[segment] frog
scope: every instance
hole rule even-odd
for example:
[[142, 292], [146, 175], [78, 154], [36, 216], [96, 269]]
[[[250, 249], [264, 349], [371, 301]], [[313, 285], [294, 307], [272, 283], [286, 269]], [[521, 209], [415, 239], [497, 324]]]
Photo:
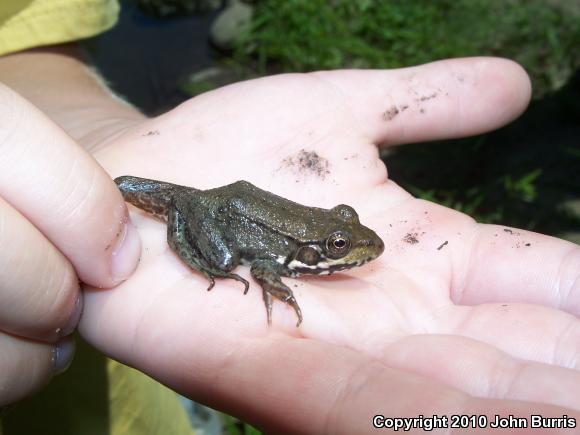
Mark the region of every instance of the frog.
[[208, 292], [215, 286], [215, 278], [233, 279], [244, 284], [244, 294], [248, 294], [249, 282], [232, 271], [239, 265], [249, 265], [251, 277], [261, 286], [268, 326], [272, 323], [273, 297], [293, 307], [297, 319], [296, 328], [303, 322], [302, 312], [291, 289], [282, 281], [282, 277], [294, 278], [304, 274], [323, 275], [361, 266], [380, 256], [384, 250], [384, 242], [373, 230], [361, 224], [357, 213], [350, 205], [340, 204], [330, 209], [302, 205], [259, 188], [247, 181], [241, 180], [225, 186], [203, 190], [162, 181], [126, 175], [114, 179], [125, 201], [167, 223], [167, 244], [188, 267], [201, 273], [209, 280]]

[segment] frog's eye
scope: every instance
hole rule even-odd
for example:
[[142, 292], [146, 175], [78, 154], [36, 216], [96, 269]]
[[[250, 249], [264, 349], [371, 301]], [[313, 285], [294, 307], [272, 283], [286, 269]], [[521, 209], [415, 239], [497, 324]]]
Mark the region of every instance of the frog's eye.
[[304, 246], [299, 249], [295, 259], [302, 263], [306, 265], [313, 266], [317, 264], [320, 260], [320, 255], [318, 251], [314, 248], [310, 246]]
[[351, 244], [349, 236], [345, 233], [339, 231], [334, 233], [327, 239], [326, 244], [327, 249], [330, 255], [335, 258], [339, 258], [345, 255], [349, 252]]

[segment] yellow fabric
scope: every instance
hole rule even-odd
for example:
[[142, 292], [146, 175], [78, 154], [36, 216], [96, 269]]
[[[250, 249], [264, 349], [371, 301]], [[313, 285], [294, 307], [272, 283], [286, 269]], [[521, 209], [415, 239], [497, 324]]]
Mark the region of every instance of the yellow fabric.
[[116, 380], [109, 383], [109, 400], [112, 435], [134, 434], [151, 435], [184, 434], [190, 435], [194, 433], [185, 409], [180, 403], [176, 393], [138, 371], [121, 364], [113, 360], [108, 360], [107, 369], [110, 380]]
[[117, 0], [0, 0], [0, 55], [35, 47], [68, 42], [96, 35], [112, 27], [118, 18], [119, 6]]
[[29, 435], [33, 434], [54, 435], [190, 435], [194, 433], [185, 410], [179, 401], [176, 393], [138, 371], [106, 358], [81, 340], [77, 338], [77, 351], [73, 363], [67, 372], [54, 378], [47, 387], [32, 397], [17, 404], [7, 412], [0, 421], [0, 435]]

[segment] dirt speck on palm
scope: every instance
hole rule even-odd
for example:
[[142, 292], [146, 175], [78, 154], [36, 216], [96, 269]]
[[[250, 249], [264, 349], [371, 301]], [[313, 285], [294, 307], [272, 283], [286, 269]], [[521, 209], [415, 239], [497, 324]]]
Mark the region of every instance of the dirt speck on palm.
[[314, 151], [306, 151], [305, 149], [301, 149], [297, 154], [285, 158], [282, 161], [281, 167], [285, 167], [290, 169], [297, 174], [306, 175], [314, 175], [322, 179], [324, 179], [330, 172], [330, 165], [328, 160], [320, 156]]
[[415, 244], [419, 243], [418, 237], [418, 233], [414, 232], [414, 233], [409, 232], [403, 237], [403, 241], [409, 244]]

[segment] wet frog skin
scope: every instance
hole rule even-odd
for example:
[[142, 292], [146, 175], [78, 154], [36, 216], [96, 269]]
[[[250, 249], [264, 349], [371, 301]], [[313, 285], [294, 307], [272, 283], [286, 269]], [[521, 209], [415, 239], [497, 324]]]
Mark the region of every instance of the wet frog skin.
[[378, 257], [384, 251], [384, 243], [375, 232], [361, 224], [355, 210], [347, 205], [339, 205], [331, 209], [304, 206], [260, 189], [245, 180], [218, 188], [202, 190], [144, 178], [124, 176], [114, 179], [125, 201], [167, 222], [167, 238], [169, 246], [189, 267], [204, 274], [210, 280], [209, 291], [214, 286], [216, 277], [233, 279], [244, 283], [246, 295], [250, 284], [243, 278], [231, 271], [240, 264], [250, 265], [252, 277], [261, 285], [267, 312], [267, 321], [271, 324], [272, 301], [274, 297], [290, 305], [295, 311], [298, 318], [297, 327], [302, 321], [302, 314], [291, 289], [282, 282], [281, 277], [295, 277], [301, 274], [327, 274], [362, 265]]

